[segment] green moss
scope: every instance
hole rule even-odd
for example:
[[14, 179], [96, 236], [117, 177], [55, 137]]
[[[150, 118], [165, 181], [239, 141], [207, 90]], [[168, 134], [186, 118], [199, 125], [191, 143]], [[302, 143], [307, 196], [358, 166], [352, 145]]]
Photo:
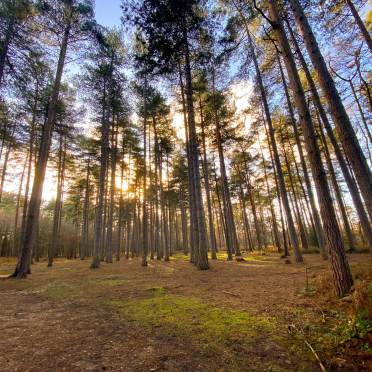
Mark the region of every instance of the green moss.
[[54, 281], [45, 285], [37, 286], [29, 288], [24, 290], [25, 293], [34, 294], [40, 294], [50, 298], [59, 299], [72, 298], [77, 296], [78, 294], [77, 288], [75, 288], [67, 283], [63, 283], [59, 281]]
[[184, 253], [181, 252], [177, 252], [173, 254], [170, 258], [171, 261], [183, 260], [184, 261], [189, 262], [190, 258], [189, 256], [184, 254]]
[[[108, 287], [115, 286], [119, 286], [124, 284], [128, 281], [124, 279], [119, 277], [120, 276], [106, 276], [108, 277], [98, 278], [95, 281], [99, 284], [105, 286], [110, 286]], [[96, 283], [92, 283], [93, 286]]]
[[159, 296], [165, 294], [166, 291], [165, 288], [161, 287], [150, 287], [152, 288], [148, 288], [145, 290], [153, 296]]
[[217, 259], [220, 260], [227, 260], [227, 258], [228, 256], [226, 251], [219, 251], [217, 254]]
[[274, 319], [267, 317], [250, 315], [246, 312], [219, 307], [203, 302], [198, 299], [190, 297], [175, 296], [166, 294], [162, 295], [164, 289], [158, 288], [150, 288], [151, 292], [157, 294], [151, 298], [136, 300], [124, 301], [120, 300], [110, 301], [111, 305], [118, 309], [126, 318], [130, 318], [150, 328], [154, 328], [162, 327], [169, 332], [182, 336], [186, 336], [201, 342], [201, 345], [208, 347], [214, 347], [220, 344], [229, 345], [236, 342], [241, 342], [248, 344], [253, 341], [254, 336], [261, 331], [267, 331], [275, 327]]

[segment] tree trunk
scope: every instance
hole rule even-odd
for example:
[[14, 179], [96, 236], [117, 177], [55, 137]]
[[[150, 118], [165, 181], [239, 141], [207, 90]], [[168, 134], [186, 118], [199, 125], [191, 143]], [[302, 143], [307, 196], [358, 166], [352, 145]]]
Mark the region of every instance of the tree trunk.
[[159, 158], [159, 172], [160, 194], [160, 207], [161, 211], [162, 237], [163, 247], [164, 259], [165, 261], [169, 261], [169, 236], [167, 218], [166, 214], [165, 197], [164, 189], [163, 184], [163, 169], [162, 158], [163, 156], [160, 149]]
[[216, 240], [212, 210], [211, 198], [210, 187], [208, 166], [206, 146], [205, 134], [203, 113], [202, 106], [201, 98], [199, 94], [199, 104], [201, 123], [201, 134], [202, 146], [203, 160], [202, 162], [204, 174], [204, 180], [207, 203], [208, 217], [210, 238], [211, 248], [211, 259], [217, 259], [216, 250]]
[[155, 212], [154, 210], [155, 216], [155, 228], [154, 247], [155, 253], [156, 251], [157, 260], [161, 260], [163, 257], [161, 248], [160, 243], [160, 236], [161, 232], [160, 230], [159, 207], [159, 183], [158, 179], [159, 171], [159, 146], [156, 127], [156, 122], [154, 116], [152, 122], [153, 123], [154, 137], [154, 147], [155, 179]]
[[242, 211], [243, 220], [244, 228], [244, 232], [246, 236], [247, 247], [249, 251], [253, 251], [253, 244], [251, 235], [250, 226], [246, 210], [246, 202], [244, 196], [243, 188], [241, 184], [239, 184], [240, 199]]
[[345, 207], [343, 202], [342, 197], [341, 191], [337, 181], [334, 169], [330, 155], [327, 143], [319, 120], [319, 130], [320, 136], [324, 151], [324, 153], [332, 183], [338, 206], [341, 213], [344, 228], [348, 243], [349, 249], [353, 252], [355, 249], [355, 244], [348, 218]]
[[195, 255], [198, 229], [197, 228], [197, 222], [195, 214], [196, 210], [195, 202], [194, 177], [194, 173], [193, 160], [191, 154], [190, 140], [189, 127], [187, 113], [186, 101], [185, 94], [185, 90], [182, 78], [182, 73], [179, 65], [179, 76], [181, 92], [182, 106], [184, 121], [185, 132], [186, 142], [186, 149], [188, 165], [188, 187], [189, 195], [190, 227], [190, 262], [195, 264]]
[[0, 88], [1, 86], [3, 81], [5, 66], [9, 48], [14, 31], [14, 29], [15, 21], [13, 17], [10, 21], [5, 34], [4, 40], [1, 46], [0, 59]]
[[14, 233], [13, 238], [13, 242], [12, 255], [17, 255], [16, 250], [19, 235], [18, 232], [18, 228], [19, 212], [21, 200], [23, 183], [26, 169], [28, 162], [29, 153], [27, 153], [25, 161], [23, 166], [17, 194], [15, 213], [14, 223], [14, 227], [13, 229]]
[[11, 149], [11, 144], [9, 143], [5, 153], [5, 156], [2, 170], [0, 186], [0, 204], [2, 200], [3, 189], [6, 175], [8, 162]]
[[147, 159], [147, 81], [145, 76], [144, 87], [144, 94], [143, 98], [144, 102], [143, 132], [144, 150], [143, 180], [143, 194], [142, 217], [142, 266], [146, 267], [148, 264], [147, 260], [148, 252], [148, 219], [147, 196], [147, 163], [146, 165]]
[[100, 167], [99, 180], [98, 197], [96, 210], [95, 221], [93, 255], [91, 266], [91, 269], [98, 268], [100, 264], [102, 251], [103, 213], [104, 213], [105, 195], [106, 175], [107, 171], [109, 147], [109, 121], [107, 117], [106, 108], [106, 82], [104, 82], [104, 87], [102, 107], [101, 139], [101, 162]]
[[116, 173], [117, 153], [118, 131], [118, 123], [115, 124], [115, 114], [113, 110], [112, 115], [112, 131], [111, 152], [111, 158], [110, 191], [109, 209], [107, 229], [107, 237], [106, 241], [107, 246], [106, 255], [106, 263], [113, 263], [113, 225], [115, 206], [115, 200], [116, 178]]
[[319, 115], [320, 115], [321, 121], [325, 128], [328, 136], [335, 152], [336, 157], [341, 169], [346, 182], [360, 221], [364, 235], [371, 247], [372, 245], [372, 229], [365, 211], [362, 200], [360, 196], [359, 191], [351, 174], [343, 154], [338, 143], [321, 101], [311, 74], [291, 28], [287, 20], [287, 25], [289, 30], [298, 56], [310, 87], [313, 101]]
[[368, 149], [370, 144], [372, 147], [372, 136], [370, 130], [368, 126], [367, 120], [363, 111], [358, 97], [353, 83], [352, 80], [349, 80], [349, 84], [351, 88], [354, 98], [355, 101], [357, 105], [360, 115], [361, 118], [366, 131], [369, 143], [367, 142]]
[[308, 249], [308, 244], [305, 230], [297, 199], [296, 190], [295, 191], [294, 181], [292, 176], [292, 172], [290, 164], [285, 148], [284, 143], [284, 139], [282, 134], [281, 132], [282, 140], [282, 150], [288, 174], [290, 185], [292, 191], [293, 199], [293, 203], [295, 211], [296, 211], [298, 228], [299, 229], [302, 248], [306, 250]]
[[323, 230], [321, 224], [321, 220], [317, 209], [313, 192], [309, 176], [305, 159], [302, 148], [300, 137], [297, 126], [293, 109], [288, 91], [286, 80], [284, 74], [281, 63], [280, 57], [278, 54], [277, 58], [284, 90], [286, 97], [288, 109], [290, 116], [295, 139], [297, 148], [300, 158], [301, 165], [303, 173], [308, 196], [309, 196], [311, 209], [314, 220], [315, 229], [316, 235], [320, 250], [322, 254], [323, 258], [327, 258], [326, 247], [325, 247]]
[[226, 224], [226, 241], [228, 257], [228, 260], [232, 260], [232, 255], [233, 253], [240, 257], [240, 249], [237, 237], [236, 229], [232, 207], [231, 200], [230, 191], [229, 189], [223, 149], [220, 125], [220, 123], [214, 96], [216, 94], [214, 86], [214, 71], [213, 73], [213, 97], [214, 115], [215, 127], [216, 141], [219, 158], [221, 178], [222, 199]]
[[291, 87], [299, 114], [307, 151], [318, 195], [326, 242], [329, 252], [337, 294], [341, 296], [349, 292], [353, 282], [348, 262], [345, 253], [338, 224], [336, 218], [335, 212], [328, 184], [322, 163], [314, 129], [309, 110], [308, 109], [303, 90], [293, 57], [276, 4], [276, 0], [270, 0], [268, 4], [269, 6], [269, 12], [272, 22], [272, 26], [276, 37], [281, 47]]
[[70, 33], [72, 17], [72, 5], [68, 1], [65, 6], [68, 17], [68, 21], [64, 30], [58, 62], [56, 74], [53, 85], [50, 103], [49, 103], [47, 120], [44, 126], [41, 141], [38, 160], [36, 168], [32, 191], [27, 213], [24, 237], [21, 243], [20, 256], [14, 272], [11, 276], [20, 278], [25, 277], [30, 271], [31, 250], [34, 243], [39, 217], [42, 193], [46, 170], [50, 147], [52, 132], [55, 120], [56, 109], [60, 88], [61, 81], [64, 65]]
[[358, 13], [358, 12], [351, 0], [345, 0], [347, 4], [350, 9], [355, 21], [359, 28], [368, 46], [370, 52], [372, 55], [372, 40], [370, 35], [366, 27]]
[[184, 45], [185, 69], [186, 87], [185, 85], [188, 122], [189, 126], [190, 156], [192, 162], [189, 166], [193, 167], [193, 186], [194, 184], [193, 192], [195, 192], [195, 215], [196, 219], [195, 224], [197, 228], [197, 239], [195, 247], [196, 247], [195, 263], [198, 269], [202, 270], [209, 269], [208, 260], [208, 254], [206, 242], [207, 240], [204, 211], [201, 191], [201, 187], [199, 165], [199, 155], [196, 130], [194, 111], [193, 100], [192, 80], [190, 63], [189, 46], [188, 37], [186, 29], [185, 27], [183, 31]]
[[247, 191], [252, 211], [255, 229], [256, 230], [256, 234], [257, 242], [259, 250], [261, 250], [263, 245], [263, 240], [262, 236], [261, 229], [258, 218], [257, 213], [256, 205], [253, 194], [254, 189], [253, 188], [250, 181], [250, 177], [248, 171], [248, 166], [245, 162], [245, 178]]
[[82, 239], [82, 243], [80, 251], [80, 260], [84, 260], [86, 255], [88, 255], [89, 228], [89, 214], [90, 192], [90, 157], [88, 157], [88, 161], [86, 167], [85, 191], [83, 211], [83, 218]]
[[54, 209], [53, 217], [53, 221], [52, 234], [49, 246], [48, 253], [48, 267], [51, 267], [53, 263], [53, 260], [57, 253], [57, 246], [59, 242], [58, 235], [60, 217], [61, 209], [61, 204], [63, 184], [63, 173], [64, 163], [63, 159], [65, 156], [63, 153], [63, 136], [64, 135], [60, 134], [58, 155], [57, 174], [57, 191]]
[[290, 0], [290, 2], [297, 25], [300, 31], [314, 68], [317, 73], [320, 85], [323, 91], [339, 136], [345, 152], [351, 163], [354, 172], [368, 212], [371, 219], [372, 217], [372, 174], [359, 143], [356, 135], [333, 80], [329, 72], [314, 35], [301, 6], [298, 0]]
[[260, 92], [265, 114], [273, 156], [277, 174], [280, 192], [287, 220], [289, 237], [293, 247], [296, 261], [297, 263], [304, 262], [300, 251], [297, 237], [293, 219], [290, 207], [280, 160], [275, 138], [275, 134], [271, 118], [270, 111], [262, 79], [255, 52], [247, 24], [246, 24], [246, 30], [249, 41], [249, 45], [255, 68], [257, 80], [259, 85]]
[[180, 203], [181, 215], [182, 235], [182, 239], [183, 251], [186, 256], [189, 253], [188, 248], [188, 238], [187, 217], [184, 190], [181, 187], [180, 192]]
[[278, 252], [281, 252], [281, 245], [279, 237], [279, 231], [277, 225], [277, 220], [274, 207], [271, 193], [268, 181], [268, 177], [266, 167], [266, 163], [260, 141], [259, 143], [264, 171], [264, 175], [267, 192], [269, 205], [270, 207], [270, 211], [272, 220], [274, 237], [274, 242], [278, 250]]

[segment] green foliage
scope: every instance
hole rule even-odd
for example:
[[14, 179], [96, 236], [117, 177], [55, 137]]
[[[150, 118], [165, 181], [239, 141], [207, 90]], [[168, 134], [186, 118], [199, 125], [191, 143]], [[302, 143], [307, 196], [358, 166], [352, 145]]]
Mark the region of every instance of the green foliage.
[[352, 339], [359, 338], [364, 338], [368, 333], [368, 332], [372, 331], [372, 320], [370, 320], [365, 317], [366, 313], [365, 311], [360, 311], [355, 317], [350, 319], [338, 327], [337, 326], [336, 332], [340, 335], [341, 339], [340, 343], [344, 343]]
[[319, 335], [318, 341], [323, 349], [326, 350], [337, 348], [343, 346], [348, 347], [352, 344], [360, 349], [360, 350], [370, 352], [370, 345], [364, 341], [366, 337], [372, 330], [372, 320], [368, 319], [365, 311], [361, 310], [355, 316], [343, 319], [337, 326], [332, 329], [325, 330], [320, 337]]

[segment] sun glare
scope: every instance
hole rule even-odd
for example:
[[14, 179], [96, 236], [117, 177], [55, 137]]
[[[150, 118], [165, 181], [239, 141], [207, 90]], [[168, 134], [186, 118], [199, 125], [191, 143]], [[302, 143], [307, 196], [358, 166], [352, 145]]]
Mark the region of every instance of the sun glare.
[[124, 179], [125, 180], [121, 181], [121, 177], [117, 175], [115, 184], [117, 188], [118, 189], [124, 191], [128, 191], [129, 185], [128, 180]]

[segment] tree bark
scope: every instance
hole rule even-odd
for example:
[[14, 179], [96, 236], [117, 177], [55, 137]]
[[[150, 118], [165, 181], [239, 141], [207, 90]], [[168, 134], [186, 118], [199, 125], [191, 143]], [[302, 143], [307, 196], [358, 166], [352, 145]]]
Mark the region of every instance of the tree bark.
[[208, 166], [206, 145], [205, 134], [204, 122], [202, 104], [201, 97], [199, 94], [199, 104], [201, 123], [201, 133], [202, 145], [203, 161], [202, 161], [204, 176], [205, 191], [206, 195], [208, 216], [209, 228], [211, 248], [211, 259], [217, 259], [216, 250], [216, 240], [212, 210], [211, 199], [210, 186]]
[[345, 0], [347, 5], [350, 9], [355, 21], [359, 28], [361, 33], [367, 44], [370, 52], [372, 55], [372, 40], [370, 35], [366, 27], [353, 3], [351, 0]]
[[64, 65], [71, 28], [72, 16], [72, 6], [71, 2], [66, 2], [66, 14], [68, 14], [68, 21], [65, 27], [62, 39], [56, 74], [53, 85], [50, 103], [49, 103], [47, 120], [44, 126], [41, 141], [38, 160], [36, 168], [32, 191], [27, 213], [24, 237], [21, 243], [21, 253], [14, 272], [11, 276], [20, 278], [25, 277], [30, 271], [30, 266], [31, 250], [35, 239], [40, 210], [42, 192], [45, 176], [50, 147], [52, 132], [55, 120], [56, 109], [60, 88], [61, 81]]
[[279, 231], [277, 225], [277, 220], [274, 207], [271, 193], [268, 181], [268, 179], [266, 163], [260, 141], [259, 143], [262, 161], [263, 162], [264, 174], [265, 181], [269, 204], [272, 221], [274, 238], [274, 242], [278, 250], [278, 252], [281, 252], [281, 245], [279, 237]]
[[9, 143], [5, 153], [4, 161], [2, 170], [0, 186], [0, 202], [1, 204], [4, 185], [7, 169], [8, 162], [11, 149], [11, 143]]
[[310, 203], [312, 214], [314, 218], [314, 222], [316, 235], [320, 250], [322, 254], [323, 258], [327, 258], [326, 248], [325, 246], [323, 230], [321, 224], [321, 220], [317, 209], [313, 192], [309, 176], [305, 159], [302, 148], [300, 137], [295, 119], [294, 113], [289, 94], [286, 81], [282, 67], [279, 54], [278, 57], [278, 63], [279, 67], [284, 90], [286, 97], [288, 109], [290, 116], [295, 139], [297, 148], [300, 158], [301, 165], [303, 173], [308, 196], [309, 196]]
[[112, 109], [112, 131], [111, 152], [111, 160], [110, 167], [111, 165], [110, 184], [110, 189], [109, 208], [107, 228], [107, 236], [106, 240], [107, 244], [106, 255], [106, 263], [113, 263], [113, 228], [115, 204], [116, 177], [117, 152], [118, 132], [118, 123], [115, 124], [115, 113]]
[[10, 21], [6, 31], [4, 40], [1, 47], [0, 58], [0, 88], [3, 82], [3, 81], [5, 66], [9, 48], [13, 34], [14, 31], [15, 21], [13, 17]]
[[50, 243], [48, 248], [48, 267], [52, 266], [54, 258], [58, 250], [57, 246], [59, 243], [58, 235], [59, 233], [60, 217], [62, 205], [62, 195], [63, 185], [65, 156], [63, 143], [64, 139], [62, 134], [60, 134], [58, 155], [57, 174], [57, 191], [54, 209], [53, 220], [52, 234]]
[[343, 202], [342, 197], [341, 191], [337, 181], [334, 169], [330, 155], [327, 143], [319, 120], [318, 119], [319, 127], [319, 131], [322, 144], [323, 145], [324, 153], [332, 183], [338, 206], [341, 213], [345, 233], [347, 238], [349, 249], [354, 252], [355, 249], [355, 244], [348, 218], [345, 207]]
[[273, 156], [277, 174], [280, 192], [287, 220], [289, 237], [294, 251], [296, 262], [301, 263], [303, 260], [300, 250], [293, 219], [290, 207], [282, 170], [278, 151], [275, 138], [275, 134], [271, 118], [269, 106], [267, 100], [266, 94], [256, 56], [249, 30], [246, 24], [246, 30], [249, 42], [250, 49], [254, 64], [256, 73], [256, 76], [260, 91], [266, 119]]
[[[338, 224], [336, 218], [335, 212], [328, 184], [322, 163], [314, 129], [309, 110], [308, 109], [303, 90], [293, 57], [276, 4], [276, 0], [270, 0], [268, 4], [270, 16], [274, 33], [281, 47], [291, 87], [299, 114], [307, 151], [318, 195], [326, 242], [329, 252], [337, 294], [341, 296], [349, 292], [353, 282], [348, 262], [345, 253]], [[294, 0], [290, 0], [292, 4]]]
[[190, 156], [193, 163], [188, 165], [193, 167], [193, 183], [194, 185], [193, 192], [195, 192], [195, 205], [196, 209], [195, 213], [197, 230], [197, 234], [195, 262], [198, 269], [202, 270], [209, 269], [208, 260], [208, 254], [206, 242], [207, 240], [204, 211], [201, 191], [201, 187], [199, 165], [199, 155], [196, 130], [193, 100], [192, 80], [190, 63], [189, 40], [185, 26], [183, 31], [184, 45], [185, 68], [186, 92], [186, 102], [188, 115], [190, 150]]
[[304, 40], [305, 45], [313, 65], [317, 73], [320, 85], [323, 91], [339, 136], [345, 152], [351, 163], [354, 172], [368, 212], [371, 219], [372, 217], [372, 174], [359, 143], [356, 135], [336, 87], [334, 82], [330, 74], [311, 28], [300, 4], [298, 0], [289, 0], [297, 25]]
[[101, 259], [102, 249], [103, 217], [105, 200], [106, 178], [108, 161], [109, 145], [109, 122], [106, 111], [106, 82], [105, 80], [103, 90], [102, 109], [101, 132], [101, 160], [99, 176], [99, 181], [97, 205], [96, 209], [95, 220], [93, 255], [91, 266], [92, 269], [99, 267]]
[[144, 102], [143, 132], [144, 150], [143, 180], [143, 194], [142, 217], [142, 266], [145, 267], [148, 265], [147, 259], [148, 253], [148, 219], [147, 196], [147, 163], [146, 165], [147, 159], [147, 81], [145, 76], [144, 83], [144, 94], [143, 98]]
[[298, 56], [310, 87], [313, 102], [321, 119], [321, 124], [323, 124], [334, 150], [336, 157], [341, 169], [346, 182], [359, 218], [362, 227], [363, 233], [370, 246], [372, 246], [372, 229], [366, 213], [356, 184], [350, 172], [347, 164], [339, 145], [321, 101], [318, 93], [315, 84], [300, 48], [296, 40], [288, 21], [287, 20], [287, 25]]

